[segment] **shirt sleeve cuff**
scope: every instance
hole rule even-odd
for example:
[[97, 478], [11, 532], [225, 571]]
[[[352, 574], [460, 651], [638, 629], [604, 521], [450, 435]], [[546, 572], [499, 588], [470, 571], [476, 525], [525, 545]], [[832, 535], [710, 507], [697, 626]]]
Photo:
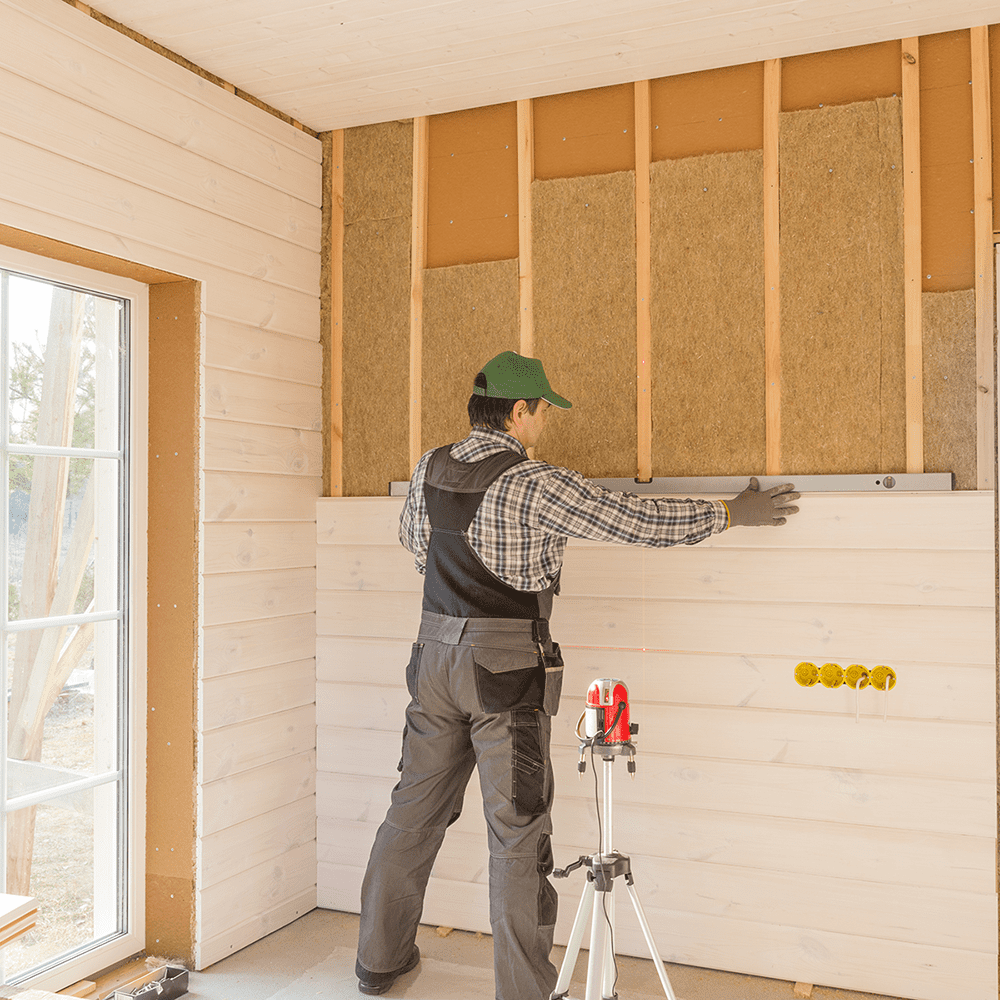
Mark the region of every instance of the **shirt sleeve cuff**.
[[712, 530], [712, 534], [724, 532], [730, 525], [730, 514], [727, 506], [722, 500], [712, 501], [715, 511], [715, 523]]

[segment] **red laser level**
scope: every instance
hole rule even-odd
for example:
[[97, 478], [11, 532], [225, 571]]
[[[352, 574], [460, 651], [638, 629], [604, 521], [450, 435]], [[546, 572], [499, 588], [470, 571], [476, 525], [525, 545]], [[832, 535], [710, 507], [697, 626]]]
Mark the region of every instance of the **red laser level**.
[[601, 742], [606, 745], [623, 744], [630, 743], [632, 732], [630, 726], [628, 694], [627, 686], [622, 680], [613, 678], [603, 678], [593, 681], [588, 690], [586, 706], [586, 737], [593, 739], [599, 732], [605, 734]]

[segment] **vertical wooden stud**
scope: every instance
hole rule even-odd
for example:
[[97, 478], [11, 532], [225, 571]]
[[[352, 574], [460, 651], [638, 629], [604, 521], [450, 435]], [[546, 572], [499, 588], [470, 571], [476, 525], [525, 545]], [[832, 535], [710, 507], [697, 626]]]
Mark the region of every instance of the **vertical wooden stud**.
[[330, 237], [331, 244], [330, 257], [331, 276], [330, 285], [330, 402], [331, 410], [329, 455], [330, 471], [330, 496], [343, 496], [343, 252], [344, 230], [344, 130], [334, 130], [332, 134], [332, 161], [330, 202], [331, 206]]
[[977, 488], [994, 490], [995, 435], [994, 424], [994, 286], [992, 186], [990, 65], [988, 27], [971, 28], [974, 155], [974, 206], [975, 232], [977, 351]]
[[425, 116], [413, 119], [413, 184], [412, 207], [410, 335], [410, 365], [409, 376], [410, 398], [409, 454], [411, 470], [415, 467], [422, 453], [421, 434], [422, 412], [422, 338], [423, 282], [426, 259], [428, 156], [429, 119]]
[[637, 327], [637, 456], [638, 480], [649, 481], [652, 477], [652, 456], [651, 377], [650, 363], [651, 345], [651, 233], [650, 200], [651, 128], [651, 91], [650, 80], [635, 82], [635, 95], [636, 259]]
[[517, 101], [518, 183], [519, 224], [519, 258], [520, 352], [522, 356], [531, 357], [534, 349], [532, 275], [532, 225], [531, 187], [534, 177], [534, 149], [533, 102], [529, 99]]
[[922, 308], [922, 249], [919, 38], [912, 37], [902, 40], [902, 99], [904, 190], [904, 280], [905, 376], [906, 472], [921, 474], [924, 470], [923, 413]]
[[779, 150], [779, 127], [781, 104], [781, 59], [771, 59], [764, 62], [764, 143], [763, 147], [764, 251], [765, 373], [765, 391], [766, 475], [779, 475], [781, 471], [781, 365], [780, 342], [780, 277]]

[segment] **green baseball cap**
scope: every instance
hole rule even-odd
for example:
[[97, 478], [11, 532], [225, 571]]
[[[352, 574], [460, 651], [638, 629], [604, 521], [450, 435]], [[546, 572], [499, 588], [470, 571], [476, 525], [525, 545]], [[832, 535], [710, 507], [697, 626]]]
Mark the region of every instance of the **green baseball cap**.
[[507, 399], [531, 399], [540, 398], [559, 408], [571, 408], [572, 404], [552, 390], [540, 360], [524, 357], [512, 351], [505, 351], [489, 361], [481, 371], [487, 382], [487, 388], [474, 387], [473, 393], [482, 396]]

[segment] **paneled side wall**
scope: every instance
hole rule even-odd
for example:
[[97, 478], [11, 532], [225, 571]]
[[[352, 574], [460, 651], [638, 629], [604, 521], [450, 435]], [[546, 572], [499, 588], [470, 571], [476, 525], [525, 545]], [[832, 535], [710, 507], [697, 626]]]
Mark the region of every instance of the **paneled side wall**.
[[[628, 782], [622, 765], [614, 787], [616, 848], [631, 855], [639, 895], [661, 954], [669, 961], [924, 1000], [994, 1000], [997, 994], [993, 496], [972, 492], [947, 495], [808, 495], [798, 516], [778, 531], [735, 528], [698, 546], [648, 550], [571, 542], [551, 628], [563, 645], [567, 676], [554, 734], [556, 863], [562, 865], [598, 848], [592, 775], [577, 783], [575, 728], [591, 679], [610, 675], [626, 678], [639, 731], [636, 781]], [[406, 695], [403, 671], [419, 623], [421, 579], [396, 538], [401, 499], [322, 499], [318, 506], [317, 662], [319, 905], [356, 912], [365, 861], [395, 782]], [[477, 782], [472, 780], [462, 817], [449, 831], [428, 888], [423, 921], [488, 932], [487, 845]], [[898, 680], [891, 692], [798, 686], [793, 673], [801, 661], [892, 667]], [[649, 956], [631, 909], [622, 899], [615, 940], [620, 953]], [[584, 881], [579, 875], [556, 883], [561, 898], [557, 940], [565, 943]]]
[[[193, 936], [192, 961], [203, 968], [315, 906], [314, 761], [315, 500], [321, 488], [319, 302], [321, 143], [56, 0], [0, 0], [4, 39], [0, 75], [5, 111], [0, 128], [0, 213], [6, 226], [116, 258], [118, 268], [139, 264], [193, 280], [201, 285], [201, 312], [183, 335], [192, 337], [202, 390], [197, 419], [177, 420], [175, 449], [162, 432], [163, 462], [175, 460], [171, 451], [197, 456], [201, 510], [193, 510], [197, 539], [188, 564], [197, 567], [196, 655], [181, 666], [189, 673], [187, 716], [195, 720], [197, 823], [158, 848], [196, 861], [193, 902], [169, 917]], [[147, 945], [159, 954], [155, 934]]]

